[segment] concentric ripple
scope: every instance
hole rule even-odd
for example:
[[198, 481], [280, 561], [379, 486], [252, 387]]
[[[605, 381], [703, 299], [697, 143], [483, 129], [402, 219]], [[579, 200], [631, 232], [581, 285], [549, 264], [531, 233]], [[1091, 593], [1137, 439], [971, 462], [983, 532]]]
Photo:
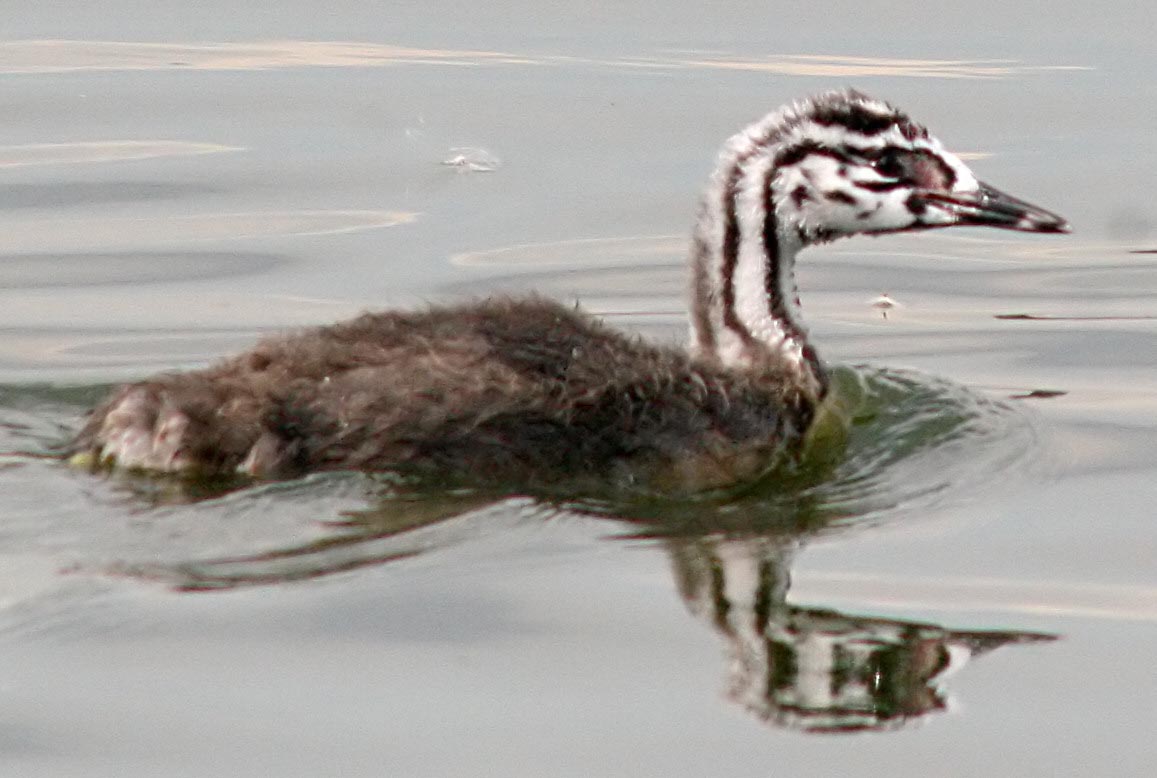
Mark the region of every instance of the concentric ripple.
[[867, 366], [838, 366], [833, 372], [834, 389], [828, 404], [840, 409], [819, 423], [827, 426], [824, 443], [810, 448], [802, 467], [775, 470], [759, 482], [692, 499], [576, 500], [567, 507], [631, 522], [631, 537], [659, 537], [720, 534], [794, 536], [798, 539], [920, 515], [1010, 486], [1039, 471], [1043, 463], [1040, 431], [1031, 413], [952, 382], [910, 371]]

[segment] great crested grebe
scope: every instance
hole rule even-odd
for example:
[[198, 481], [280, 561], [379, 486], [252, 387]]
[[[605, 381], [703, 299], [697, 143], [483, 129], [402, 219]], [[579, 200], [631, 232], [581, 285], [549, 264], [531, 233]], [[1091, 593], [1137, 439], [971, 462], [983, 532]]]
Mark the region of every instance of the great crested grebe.
[[75, 460], [92, 466], [212, 476], [237, 474], [278, 479], [316, 470], [392, 470], [478, 479], [537, 480], [576, 476], [619, 482], [659, 476], [666, 483], [718, 485], [751, 476], [800, 444], [828, 390], [829, 378], [801, 323], [793, 266], [800, 249], [848, 235], [891, 233], [960, 225], [981, 225], [1031, 232], [1067, 232], [1065, 219], [980, 183], [966, 165], [900, 110], [854, 91], [829, 92], [771, 113], [727, 141], [699, 210], [690, 251], [692, 340], [689, 351], [645, 342], [555, 301], [501, 298], [411, 312], [369, 313], [339, 324], [264, 339], [249, 351], [201, 370], [161, 375], [121, 387], [93, 413], [71, 446]]

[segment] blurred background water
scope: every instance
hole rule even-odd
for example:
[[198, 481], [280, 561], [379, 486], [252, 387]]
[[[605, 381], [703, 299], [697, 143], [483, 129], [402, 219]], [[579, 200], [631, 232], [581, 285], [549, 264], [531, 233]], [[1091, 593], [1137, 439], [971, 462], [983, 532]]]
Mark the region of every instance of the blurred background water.
[[[0, 48], [0, 648], [0, 765], [11, 775], [705, 775], [979, 775], [1141, 775], [1156, 768], [1157, 530], [1151, 519], [1157, 488], [1157, 233], [1153, 9], [1138, 3], [1090, 6], [762, 3], [404, 3], [152, 3], [32, 5], [6, 17]], [[984, 180], [1068, 216], [1076, 232], [1064, 239], [975, 231], [850, 241], [804, 255], [799, 271], [805, 314], [826, 359], [886, 367], [881, 394], [910, 369], [928, 377], [918, 410], [977, 408], [966, 433], [902, 456], [842, 521], [803, 502], [609, 508], [467, 495], [406, 495], [375, 479], [328, 475], [184, 503], [152, 487], [78, 474], [43, 456], [63, 441], [106, 384], [231, 353], [265, 331], [336, 320], [361, 310], [532, 289], [582, 304], [650, 337], [676, 342], [685, 335], [683, 245], [717, 147], [734, 130], [789, 99], [845, 85], [894, 101], [968, 158]], [[889, 454], [893, 418], [855, 450], [864, 466]], [[871, 302], [885, 292], [900, 304], [885, 316]]]

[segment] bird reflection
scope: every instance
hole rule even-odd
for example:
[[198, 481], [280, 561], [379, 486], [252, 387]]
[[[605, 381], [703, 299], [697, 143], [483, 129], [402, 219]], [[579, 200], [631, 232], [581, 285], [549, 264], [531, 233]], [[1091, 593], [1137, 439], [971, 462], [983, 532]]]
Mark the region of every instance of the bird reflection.
[[1052, 635], [1010, 631], [958, 631], [930, 623], [858, 616], [824, 608], [793, 605], [788, 602], [790, 564], [799, 544], [792, 538], [757, 537], [732, 539], [704, 537], [674, 540], [668, 544], [678, 590], [690, 613], [713, 627], [725, 639], [727, 655], [727, 697], [757, 717], [776, 726], [819, 733], [893, 729], [947, 708], [948, 702], [941, 683], [971, 659], [1004, 645], [1052, 640]]
[[1015, 631], [963, 631], [932, 623], [864, 616], [788, 602], [792, 559], [810, 539], [838, 531], [845, 525], [806, 499], [722, 498], [715, 502], [655, 502], [635, 505], [565, 506], [527, 498], [514, 502], [472, 492], [457, 494], [392, 496], [369, 510], [350, 512], [324, 536], [307, 543], [266, 552], [170, 565], [133, 566], [119, 572], [162, 580], [182, 590], [216, 590], [299, 581], [396, 561], [470, 540], [484, 526], [496, 530], [495, 512], [536, 520], [595, 517], [614, 522], [622, 537], [649, 540], [662, 546], [670, 556], [675, 585], [689, 612], [724, 638], [726, 697], [772, 726], [815, 733], [893, 730], [949, 707], [944, 680], [970, 660], [1002, 646], [1053, 640], [1052, 635]]

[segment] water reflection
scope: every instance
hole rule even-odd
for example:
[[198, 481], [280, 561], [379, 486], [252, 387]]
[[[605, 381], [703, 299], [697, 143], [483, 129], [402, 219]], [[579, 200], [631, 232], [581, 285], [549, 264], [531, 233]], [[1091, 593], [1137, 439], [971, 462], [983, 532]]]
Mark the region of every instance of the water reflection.
[[776, 726], [821, 733], [893, 729], [949, 707], [941, 683], [970, 660], [1001, 646], [1053, 640], [1052, 635], [1013, 631], [960, 631], [932, 623], [870, 617], [788, 603], [790, 564], [798, 548], [798, 540], [792, 537], [698, 538], [674, 541], [669, 545], [677, 587], [690, 613], [713, 628], [725, 640], [728, 698], [758, 718]]
[[[105, 481], [74, 473], [85, 492], [84, 505], [116, 504], [108, 521], [121, 521], [122, 532], [93, 526], [83, 508], [76, 513], [83, 525], [61, 527], [74, 549], [78, 529], [92, 537], [77, 568], [160, 582], [180, 591], [216, 591], [300, 582], [403, 561], [483, 538], [500, 538], [506, 527], [580, 521], [627, 541], [663, 550], [671, 560], [675, 585], [690, 613], [724, 638], [728, 697], [756, 717], [777, 726], [812, 732], [892, 729], [947, 707], [943, 679], [971, 658], [1002, 645], [1047, 640], [1050, 636], [1024, 632], [961, 632], [940, 624], [864, 616], [789, 602], [790, 567], [797, 552], [816, 538], [920, 513], [983, 482], [989, 493], [1003, 480], [1030, 470], [1036, 445], [1034, 426], [1015, 409], [951, 383], [898, 370], [833, 367], [833, 398], [846, 402], [852, 421], [842, 455], [834, 460], [804, 458], [816, 468], [800, 467], [767, 480], [716, 491], [679, 495], [563, 489], [531, 495], [506, 485], [452, 489], [399, 476], [331, 473], [289, 482], [237, 487], [125, 474]], [[13, 387], [0, 394], [0, 419], [15, 422], [7, 433], [0, 427], [0, 448], [35, 452], [52, 437], [45, 429], [24, 429], [26, 417], [51, 418], [50, 408], [81, 408], [80, 398], [50, 388]], [[32, 544], [43, 544], [44, 523], [29, 529]]]
[[370, 510], [348, 512], [325, 537], [292, 548], [171, 565], [122, 565], [116, 572], [163, 582], [183, 591], [209, 591], [301, 581], [399, 561], [465, 541], [501, 526], [503, 517], [519, 516], [521, 521], [568, 520], [614, 521], [620, 539], [654, 541], [670, 556], [675, 586], [689, 613], [723, 638], [727, 698], [769, 725], [814, 733], [893, 730], [950, 706], [943, 682], [971, 660], [1002, 646], [1050, 641], [1056, 636], [1025, 631], [959, 630], [937, 623], [873, 617], [788, 601], [792, 561], [809, 539], [836, 530], [811, 501], [801, 500], [798, 511], [768, 515], [753, 505], [638, 504], [635, 515], [608, 515], [606, 505], [598, 514], [527, 499], [496, 501], [493, 495], [466, 493], [455, 495], [393, 495]]

